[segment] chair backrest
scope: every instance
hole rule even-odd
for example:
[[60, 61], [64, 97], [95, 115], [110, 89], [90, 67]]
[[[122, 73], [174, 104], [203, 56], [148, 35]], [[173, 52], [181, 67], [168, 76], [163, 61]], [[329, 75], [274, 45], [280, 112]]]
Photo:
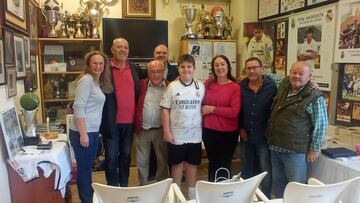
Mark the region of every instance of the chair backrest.
[[170, 188], [170, 186], [173, 180], [169, 177], [168, 179], [152, 184], [144, 186], [130, 187], [118, 187], [110, 186], [98, 183], [92, 183], [92, 187], [94, 188], [94, 196], [96, 196], [100, 203], [126, 203], [130, 202], [143, 203], [164, 203]]
[[326, 184], [328, 185], [323, 184], [319, 181], [312, 179], [309, 185], [300, 183], [292, 182], [288, 183], [285, 189], [284, 194], [284, 203], [305, 203], [303, 202], [310, 203], [339, 203], [346, 188], [355, 179], [351, 179], [346, 181], [333, 184]]
[[248, 203], [252, 202], [255, 191], [264, 177], [268, 173], [263, 171], [263, 173], [248, 179], [240, 181], [227, 183], [223, 183], [221, 182], [215, 183], [204, 181], [198, 181], [196, 184], [196, 197], [197, 203]]

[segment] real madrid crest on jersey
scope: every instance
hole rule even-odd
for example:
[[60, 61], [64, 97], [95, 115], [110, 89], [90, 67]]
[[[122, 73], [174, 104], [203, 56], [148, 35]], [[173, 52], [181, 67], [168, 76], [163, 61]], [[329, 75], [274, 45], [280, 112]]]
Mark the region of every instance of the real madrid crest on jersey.
[[200, 97], [200, 92], [197, 90], [195, 94], [197, 97]]

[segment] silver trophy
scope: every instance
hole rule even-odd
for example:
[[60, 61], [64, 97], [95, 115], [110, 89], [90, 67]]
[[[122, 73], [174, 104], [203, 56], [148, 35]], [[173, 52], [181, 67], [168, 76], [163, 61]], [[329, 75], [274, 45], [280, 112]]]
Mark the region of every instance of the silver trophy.
[[103, 13], [104, 7], [105, 5], [103, 1], [95, 0], [89, 0], [85, 2], [82, 0], [80, 0], [80, 2], [85, 9], [84, 11], [86, 16], [90, 16], [89, 17], [91, 20], [92, 25], [92, 29], [91, 34], [92, 38], [100, 38], [98, 27], [99, 27], [101, 18], [102, 18], [104, 11]]
[[193, 4], [184, 4], [186, 5], [181, 5], [182, 13], [182, 14], [185, 19], [186, 34], [181, 38], [188, 39], [193, 39], [197, 38], [193, 31], [193, 21], [195, 20], [196, 16], [197, 10]]
[[217, 11], [214, 17], [215, 21], [215, 25], [216, 31], [215, 38], [218, 39], [224, 39], [223, 32], [223, 30], [226, 24], [225, 20], [225, 15], [224, 11], [220, 10], [218, 11]]
[[43, 3], [43, 7], [42, 11], [45, 17], [46, 17], [46, 21], [47, 21], [51, 28], [50, 32], [48, 33], [48, 37], [53, 38], [59, 37], [58, 36], [55, 30], [55, 26], [57, 25], [59, 18], [60, 5], [57, 0], [46, 0], [44, 4]]
[[22, 112], [24, 116], [26, 124], [25, 129], [25, 136], [28, 137], [36, 137], [36, 124], [37, 126], [36, 119], [36, 114], [38, 109], [37, 108], [34, 110], [27, 110], [21, 109]]

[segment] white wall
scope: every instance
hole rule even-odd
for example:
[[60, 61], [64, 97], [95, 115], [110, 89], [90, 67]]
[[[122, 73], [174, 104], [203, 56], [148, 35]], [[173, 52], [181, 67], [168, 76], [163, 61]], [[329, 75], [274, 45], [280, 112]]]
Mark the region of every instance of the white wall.
[[[0, 189], [1, 199], [0, 201], [4, 203], [10, 203], [11, 201], [8, 176], [6, 165], [6, 161], [7, 157], [6, 147], [4, 143], [3, 138], [0, 138]], [[18, 103], [19, 99], [18, 99], [24, 92], [24, 85], [23, 80], [19, 80], [18, 82], [17, 80], [17, 97], [7, 98], [7, 94], [6, 92], [7, 90], [5, 85], [0, 86], [0, 112], [15, 105], [19, 106], [15, 103]], [[0, 131], [0, 135], [2, 136], [2, 134]]]

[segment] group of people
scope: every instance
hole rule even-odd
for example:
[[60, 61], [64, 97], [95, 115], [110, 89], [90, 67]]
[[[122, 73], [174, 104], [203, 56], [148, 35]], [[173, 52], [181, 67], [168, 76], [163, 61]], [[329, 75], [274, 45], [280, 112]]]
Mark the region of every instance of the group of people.
[[[231, 74], [231, 65], [229, 59], [223, 55], [216, 56], [212, 59], [211, 68], [213, 77], [203, 82], [196, 80], [193, 76], [196, 70], [194, 58], [188, 54], [180, 55], [177, 68], [169, 64], [167, 60], [168, 51], [165, 45], [158, 45], [154, 51], [154, 59], [148, 63], [146, 72], [140, 71], [137, 66], [128, 60], [129, 45], [126, 39], [118, 38], [113, 41], [111, 50], [113, 57], [110, 61], [102, 52], [92, 52], [86, 55], [85, 73], [78, 82], [74, 105], [74, 118], [70, 128], [70, 140], [74, 150], [78, 168], [77, 185], [81, 202], [92, 202], [91, 172], [93, 160], [98, 146], [100, 132], [104, 141], [105, 153], [105, 177], [108, 185], [128, 187], [131, 145], [135, 137], [138, 173], [140, 184], [145, 185], [149, 183], [149, 165], [151, 145], [153, 145], [157, 161], [157, 179], [161, 180], [171, 176], [176, 184], [180, 185], [185, 171], [189, 198], [194, 200], [197, 167], [201, 162], [202, 140], [209, 159], [208, 181], [216, 181], [215, 174], [219, 168], [225, 168], [231, 172], [231, 163], [240, 133], [242, 144], [242, 176], [247, 179], [263, 171], [269, 172], [262, 185], [263, 192], [270, 197], [273, 184], [276, 197], [281, 197], [286, 183], [292, 181], [305, 182], [306, 174], [306, 163], [315, 161], [325, 134], [327, 123], [326, 103], [322, 93], [311, 84], [311, 67], [304, 61], [294, 63], [289, 77], [285, 78], [278, 88], [272, 78], [265, 75], [262, 61], [256, 57], [250, 57], [245, 63], [247, 77], [238, 83]], [[228, 177], [219, 170], [218, 177]]]

